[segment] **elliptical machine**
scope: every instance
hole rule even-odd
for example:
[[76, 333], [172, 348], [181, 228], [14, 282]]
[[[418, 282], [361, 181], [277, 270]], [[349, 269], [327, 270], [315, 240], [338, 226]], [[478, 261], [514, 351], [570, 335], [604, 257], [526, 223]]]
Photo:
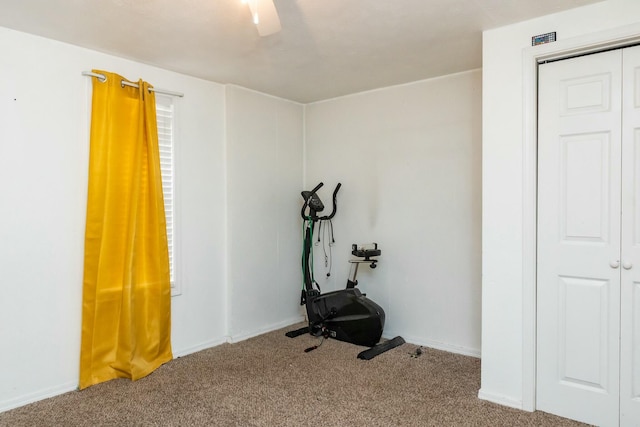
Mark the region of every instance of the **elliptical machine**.
[[[338, 183], [333, 193], [333, 207], [330, 215], [322, 216], [317, 215], [324, 210], [324, 205], [316, 193], [323, 185], [322, 181], [313, 190], [301, 192], [304, 202], [300, 213], [304, 223], [304, 235], [302, 260], [303, 286], [301, 297], [301, 305], [305, 305], [308, 319], [308, 326], [285, 334], [292, 338], [307, 333], [318, 337], [331, 338], [371, 348], [358, 354], [358, 358], [368, 360], [405, 342], [403, 338], [399, 336], [391, 340], [378, 344], [382, 335], [385, 321], [385, 312], [379, 305], [369, 299], [356, 288], [358, 266], [362, 263], [366, 263], [372, 268], [376, 267], [381, 251], [375, 242], [372, 247], [352, 245], [352, 255], [357, 258], [350, 260], [351, 269], [345, 289], [322, 294], [313, 277], [313, 253], [312, 249], [313, 235], [316, 224], [321, 221], [330, 220], [335, 216], [337, 208], [337, 194], [342, 184]], [[305, 351], [309, 351], [318, 347], [314, 346]]]

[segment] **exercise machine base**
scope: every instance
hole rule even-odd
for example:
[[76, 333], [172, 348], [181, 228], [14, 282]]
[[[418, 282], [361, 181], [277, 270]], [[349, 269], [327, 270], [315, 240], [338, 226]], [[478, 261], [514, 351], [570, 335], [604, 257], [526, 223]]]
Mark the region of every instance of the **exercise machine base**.
[[373, 347], [358, 354], [358, 359], [366, 360], [370, 360], [379, 355], [383, 353], [399, 346], [405, 343], [405, 340], [401, 336], [397, 336], [397, 337], [379, 344]]
[[306, 326], [299, 329], [292, 331], [287, 332], [285, 335], [290, 338], [295, 338], [304, 334], [309, 333], [310, 330], [308, 326]]
[[[370, 360], [379, 355], [394, 348], [404, 345], [405, 341], [400, 335], [392, 339], [378, 344], [368, 349], [363, 351], [358, 354], [357, 358], [363, 360]], [[309, 333], [310, 331], [309, 327], [305, 326], [296, 330], [290, 331], [285, 333], [286, 336], [290, 338], [295, 338], [302, 335]]]

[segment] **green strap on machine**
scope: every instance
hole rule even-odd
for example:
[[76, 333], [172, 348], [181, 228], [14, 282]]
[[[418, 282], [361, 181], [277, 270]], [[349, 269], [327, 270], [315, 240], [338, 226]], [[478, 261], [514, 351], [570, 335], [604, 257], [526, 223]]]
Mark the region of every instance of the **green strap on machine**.
[[310, 264], [311, 283], [317, 285], [314, 275], [314, 271], [313, 242], [313, 219], [308, 215], [303, 223], [303, 236], [302, 263], [302, 270], [303, 274], [302, 289], [305, 290], [304, 275], [307, 266], [306, 263], [304, 250], [305, 246], [306, 234], [306, 230], [308, 227], [310, 231], [310, 235], [309, 237], [311, 242], [310, 249], [310, 253], [309, 257], [311, 261], [310, 260]]

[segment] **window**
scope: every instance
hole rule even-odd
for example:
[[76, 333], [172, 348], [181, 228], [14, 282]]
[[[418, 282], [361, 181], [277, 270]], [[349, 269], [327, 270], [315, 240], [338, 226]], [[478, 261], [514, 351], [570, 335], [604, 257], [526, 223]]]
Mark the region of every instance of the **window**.
[[170, 275], [172, 295], [177, 295], [181, 293], [176, 278], [176, 238], [175, 191], [176, 187], [175, 182], [175, 116], [174, 101], [173, 97], [156, 94], [156, 108], [158, 135], [162, 181], [166, 220], [170, 270]]

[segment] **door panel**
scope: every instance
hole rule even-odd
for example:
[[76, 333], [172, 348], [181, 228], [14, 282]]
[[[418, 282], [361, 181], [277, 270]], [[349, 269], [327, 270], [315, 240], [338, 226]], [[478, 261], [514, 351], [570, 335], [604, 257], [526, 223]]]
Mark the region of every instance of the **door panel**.
[[614, 51], [541, 65], [539, 69], [538, 181], [537, 390], [537, 409], [593, 424], [617, 426], [619, 413], [620, 239], [621, 167], [620, 163], [621, 77], [621, 51]]
[[560, 115], [565, 116], [573, 114], [580, 114], [604, 112], [609, 110], [611, 105], [611, 74], [608, 72], [597, 75], [590, 75], [585, 77], [569, 78], [565, 79], [560, 82], [560, 96], [561, 108]]
[[566, 243], [570, 241], [577, 242], [608, 243], [610, 222], [609, 213], [609, 156], [610, 146], [608, 133], [584, 133], [586, 134], [562, 136], [559, 138], [560, 156], [560, 167], [562, 172], [560, 186], [561, 241]]
[[610, 292], [608, 282], [603, 280], [588, 279], [573, 277], [559, 277], [559, 337], [558, 360], [560, 381], [566, 386], [575, 387], [599, 393], [605, 393], [609, 391], [608, 365], [608, 356], [609, 328], [605, 327], [610, 316], [608, 296]]
[[620, 409], [622, 426], [640, 426], [640, 46], [623, 49], [623, 106], [622, 135], [623, 139], [622, 152], [622, 184], [623, 188], [622, 207], [622, 259], [623, 267], [621, 271], [621, 338]]

